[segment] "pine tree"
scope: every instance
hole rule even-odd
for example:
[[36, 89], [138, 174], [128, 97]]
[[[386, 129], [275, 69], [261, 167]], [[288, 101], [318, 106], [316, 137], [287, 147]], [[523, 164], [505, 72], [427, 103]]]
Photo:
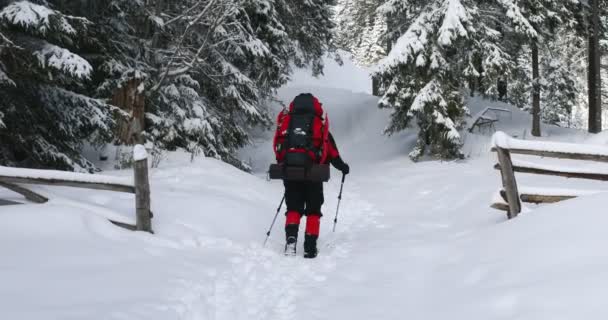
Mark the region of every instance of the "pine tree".
[[218, 158], [241, 167], [246, 167], [235, 155], [235, 150], [248, 142], [248, 131], [251, 126], [270, 124], [264, 103], [272, 97], [276, 89], [287, 82], [293, 67], [311, 66], [316, 74], [323, 72], [323, 56], [333, 49], [332, 1], [313, 0], [296, 2], [284, 0], [161, 0], [147, 1], [113, 0], [51, 1], [40, 0], [36, 1], [0, 1], [0, 90], [9, 98], [1, 107], [4, 127], [0, 132], [10, 144], [3, 145], [3, 163], [32, 166], [47, 166], [68, 169], [91, 169], [93, 165], [80, 156], [80, 146], [86, 142], [105, 143], [114, 139], [114, 117], [120, 119], [126, 114], [107, 104], [118, 89], [136, 79], [143, 81], [141, 88], [146, 100], [146, 126], [145, 139], [159, 149], [170, 150], [181, 148], [190, 152]]
[[336, 30], [337, 36], [336, 42], [339, 47], [353, 54], [355, 61], [362, 65], [367, 66], [373, 65], [386, 55], [386, 40], [387, 26], [388, 22], [385, 15], [377, 10], [383, 2], [378, 0], [340, 0], [336, 7], [335, 18], [337, 26]]
[[[391, 0], [380, 9], [385, 13], [398, 18], [400, 22], [408, 21], [403, 17], [415, 17], [407, 27], [388, 57], [382, 62], [376, 75], [382, 79], [385, 94], [380, 102], [380, 107], [393, 109], [391, 121], [386, 131], [390, 134], [403, 130], [414, 120], [420, 132], [416, 148], [410, 155], [415, 161], [426, 154], [443, 158], [453, 158], [461, 156], [459, 149], [461, 144], [459, 130], [463, 117], [468, 111], [464, 105], [463, 95], [466, 83], [476, 82], [472, 89], [487, 94], [496, 93], [498, 80], [504, 73], [510, 72], [512, 62], [504, 50], [499, 44], [500, 33], [487, 21], [488, 17], [480, 13], [477, 1], [462, 0], [404, 1]], [[521, 18], [518, 12], [511, 17]]]
[[93, 170], [94, 166], [82, 156], [80, 150], [83, 143], [101, 144], [109, 140], [113, 121], [111, 116], [113, 108], [102, 101], [88, 97], [84, 84], [92, 79], [93, 73], [92, 65], [76, 51], [84, 51], [95, 45], [95, 36], [91, 31], [92, 23], [85, 18], [68, 15], [51, 8], [46, 1], [4, 1], [0, 7], [0, 94], [3, 98], [0, 104], [1, 119], [0, 134], [1, 145], [0, 162], [6, 165], [34, 167], [50, 167], [83, 171]]
[[573, 124], [573, 112], [578, 104], [579, 98], [584, 89], [584, 82], [580, 80], [585, 71], [581, 64], [573, 63], [581, 53], [580, 48], [584, 47], [584, 41], [567, 28], [560, 28], [558, 34], [561, 35], [545, 45], [545, 53], [541, 59], [542, 81], [542, 98], [543, 103], [542, 114], [542, 120], [547, 123], [570, 128]]
[[[543, 85], [547, 81], [541, 76], [544, 74], [550, 74], [544, 71], [543, 67], [555, 70], [557, 61], [554, 60], [550, 62], [546, 57], [553, 53], [546, 51], [550, 43], [556, 41], [558, 26], [568, 22], [572, 18], [572, 14], [561, 0], [535, 0], [533, 1], [520, 1], [514, 2], [512, 10], [518, 10], [521, 14], [523, 20], [518, 23], [525, 28], [517, 27], [507, 32], [507, 37], [512, 39], [511, 41], [519, 41], [522, 45], [516, 45], [512, 54], [515, 55], [527, 54], [531, 55], [529, 61], [531, 65], [531, 78], [519, 72], [521, 78], [516, 80], [531, 81], [532, 101], [531, 113], [533, 117], [532, 130], [532, 134], [536, 136], [541, 136], [541, 120], [542, 114], [547, 114], [541, 106], [541, 101]], [[556, 104], [550, 102], [548, 107], [552, 107]], [[543, 59], [548, 65], [542, 66]]]
[[[158, 10], [163, 14], [146, 17], [148, 30], [144, 35], [133, 33], [139, 12], [150, 12], [134, 1], [123, 1], [109, 9], [118, 11], [103, 15], [111, 19], [102, 20], [99, 24], [109, 26], [105, 33], [120, 36], [123, 40], [110, 51], [115, 52], [101, 69], [116, 72], [99, 85], [103, 92], [121, 84], [134, 69], [146, 75], [148, 91], [148, 138], [162, 149], [180, 148], [218, 158], [241, 167], [246, 167], [235, 157], [235, 150], [248, 142], [248, 126], [270, 123], [262, 103], [287, 81], [293, 65], [300, 67], [311, 65], [315, 73], [320, 73], [323, 67], [322, 58], [330, 49], [332, 24], [329, 4], [325, 1], [309, 1], [305, 2], [236, 0], [214, 1], [198, 1], [190, 0], [177, 3], [167, 2]], [[144, 59], [133, 64], [133, 58], [140, 56]], [[129, 52], [121, 58], [120, 52]], [[117, 17], [126, 17], [117, 21]]]

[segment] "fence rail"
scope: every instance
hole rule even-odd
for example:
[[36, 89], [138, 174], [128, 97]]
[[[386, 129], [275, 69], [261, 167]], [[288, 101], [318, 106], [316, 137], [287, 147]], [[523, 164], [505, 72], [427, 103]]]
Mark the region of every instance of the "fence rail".
[[97, 175], [83, 174], [51, 170], [18, 169], [16, 168], [0, 167], [0, 186], [22, 195], [28, 200], [39, 204], [49, 202], [48, 198], [25, 187], [21, 184], [61, 186], [128, 193], [135, 194], [136, 221], [135, 225], [117, 221], [109, 220], [116, 225], [131, 230], [152, 232], [150, 204], [150, 190], [148, 174], [148, 164], [146, 152], [140, 144], [134, 147], [140, 151], [134, 162], [134, 176], [132, 180], [125, 178]]
[[520, 192], [515, 173], [523, 173], [561, 177], [604, 181], [608, 181], [608, 170], [583, 169], [572, 167], [562, 167], [521, 161], [511, 158], [513, 154], [533, 156], [548, 158], [603, 162], [608, 162], [608, 148], [600, 146], [588, 146], [577, 144], [518, 140], [510, 137], [502, 132], [498, 132], [494, 135], [492, 151], [497, 153], [498, 162], [494, 167], [501, 172], [502, 188], [499, 192], [502, 201], [494, 201], [491, 207], [500, 210], [506, 211], [509, 219], [513, 218], [520, 214], [522, 210], [521, 202], [538, 204], [543, 203], [554, 203], [578, 197], [589, 192], [573, 190], [564, 191], [560, 193], [539, 191], [535, 192]]

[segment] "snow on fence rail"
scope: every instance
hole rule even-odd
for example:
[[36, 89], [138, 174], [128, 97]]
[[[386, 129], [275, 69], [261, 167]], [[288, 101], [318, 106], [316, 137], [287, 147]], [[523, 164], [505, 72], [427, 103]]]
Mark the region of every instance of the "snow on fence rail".
[[51, 170], [24, 169], [18, 168], [4, 167], [0, 166], [0, 181], [12, 183], [40, 184], [76, 187], [92, 189], [116, 191], [122, 192], [135, 193], [135, 189], [133, 179], [118, 177], [98, 175]]
[[608, 162], [608, 147], [583, 145], [577, 144], [520, 140], [510, 137], [502, 132], [497, 132], [493, 138], [493, 146], [492, 151], [497, 153], [499, 163], [495, 165], [495, 169], [500, 170], [503, 188], [499, 192], [497, 198], [492, 205], [493, 208], [506, 211], [509, 218], [514, 218], [522, 211], [521, 202], [534, 203], [552, 203], [570, 199], [587, 194], [600, 193], [590, 191], [558, 189], [537, 189], [523, 188], [519, 190], [514, 172], [595, 180], [608, 181], [608, 169], [591, 169], [543, 164], [511, 159], [513, 154], [528, 155], [542, 157], [562, 159]]
[[45, 197], [18, 184], [29, 184], [62, 186], [130, 193], [135, 194], [136, 204], [136, 225], [132, 225], [121, 222], [110, 220], [113, 224], [132, 230], [137, 230], [151, 232], [150, 191], [148, 173], [147, 155], [143, 146], [137, 145], [134, 149], [134, 177], [130, 178], [88, 174], [51, 170], [44, 170], [13, 168], [0, 166], [0, 186], [21, 194], [27, 199], [35, 203], [44, 203], [49, 200]]

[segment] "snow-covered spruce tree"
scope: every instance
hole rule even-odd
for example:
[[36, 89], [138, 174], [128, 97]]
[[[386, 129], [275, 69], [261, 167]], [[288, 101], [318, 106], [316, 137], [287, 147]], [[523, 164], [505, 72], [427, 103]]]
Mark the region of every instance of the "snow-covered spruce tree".
[[94, 166], [81, 155], [80, 148], [85, 141], [102, 143], [109, 140], [113, 120], [111, 116], [112, 108], [101, 101], [87, 97], [83, 84], [92, 77], [92, 65], [81, 55], [77, 54], [95, 46], [95, 38], [91, 32], [92, 24], [88, 19], [65, 14], [51, 7], [47, 1], [5, 1], [0, 1], [0, 95], [2, 99], [0, 103], [0, 163], [6, 165], [32, 167], [47, 167], [91, 171]]
[[413, 18], [387, 58], [383, 60], [376, 74], [381, 79], [384, 89], [384, 95], [380, 102], [380, 107], [393, 109], [391, 121], [386, 131], [390, 134], [403, 130], [414, 120], [419, 130], [419, 136], [416, 148], [409, 156], [415, 160], [427, 155], [449, 159], [461, 156], [460, 151], [461, 139], [458, 131], [463, 117], [467, 112], [463, 102], [464, 89], [473, 81], [480, 85], [474, 87], [485, 92], [495, 92], [499, 76], [509, 71], [511, 61], [502, 48], [498, 45], [500, 33], [491, 27], [492, 23], [487, 23], [480, 12], [476, 1], [461, 0], [405, 1], [391, 0], [381, 8], [383, 13], [395, 16], [406, 15]]
[[339, 0], [335, 8], [336, 34], [336, 44], [342, 49], [352, 53], [357, 63], [365, 66], [369, 66], [376, 63], [385, 56], [387, 47], [386, 37], [388, 22], [385, 15], [378, 11], [379, 6], [384, 2], [380, 0]]
[[[508, 50], [517, 60], [520, 66], [509, 80], [509, 100], [525, 109], [532, 110], [533, 115], [540, 112], [540, 117], [535, 117], [534, 124], [539, 130], [540, 120], [555, 124], [580, 126], [579, 122], [572, 118], [572, 107], [587, 109], [587, 98], [581, 98], [586, 94], [587, 70], [585, 63], [588, 50], [586, 40], [587, 31], [585, 26], [587, 19], [584, 2], [576, 1], [538, 1], [520, 2], [515, 4], [533, 28], [536, 35], [523, 36], [519, 30], [507, 29], [505, 33], [505, 43], [518, 43], [514, 46], [510, 46]], [[534, 43], [538, 47], [538, 63], [535, 67], [533, 56]], [[530, 96], [530, 92], [534, 92], [534, 83], [538, 83], [537, 88], [540, 94]], [[537, 80], [534, 81], [534, 68], [538, 69]]]
[[574, 123], [573, 120], [573, 112], [579, 102], [579, 97], [584, 93], [585, 83], [583, 80], [585, 72], [585, 68], [584, 63], [578, 62], [584, 54], [585, 41], [579, 37], [571, 30], [564, 28], [560, 28], [558, 34], [553, 41], [546, 43], [543, 47], [541, 61], [541, 76], [542, 80], [541, 99], [543, 103], [541, 110], [541, 117], [544, 122], [564, 127], [572, 127]]
[[330, 48], [332, 27], [330, 5], [327, 1], [308, 1], [200, 0], [171, 1], [159, 0], [150, 5], [141, 2], [115, 0], [91, 16], [104, 33], [112, 36], [106, 40], [107, 53], [99, 68], [103, 73], [97, 91], [99, 95], [107, 97], [118, 87], [136, 74], [145, 76], [147, 101], [147, 139], [162, 149], [183, 148], [191, 152], [219, 158], [238, 166], [245, 167], [235, 156], [235, 149], [248, 143], [247, 126], [268, 123], [268, 114], [261, 104], [272, 95], [273, 91], [287, 81], [293, 64], [300, 67], [311, 65], [317, 74], [323, 69], [322, 58]]
[[[560, 25], [564, 27], [571, 26], [572, 13], [568, 9], [561, 0], [535, 0], [531, 1], [519, 1], [515, 2], [516, 7], [510, 10], [520, 10], [522, 18], [518, 23], [515, 28], [507, 32], [507, 37], [514, 37], [522, 41], [523, 39], [523, 45], [519, 48], [529, 48], [531, 56], [532, 81], [531, 85], [532, 97], [532, 106], [531, 110], [533, 117], [532, 130], [532, 134], [536, 136], [541, 136], [541, 126], [540, 126], [542, 114], [541, 99], [543, 86], [546, 82], [542, 75], [541, 65], [542, 55], [547, 56], [551, 54], [547, 50], [550, 43], [556, 40], [557, 35], [556, 31]], [[548, 68], [555, 69], [557, 62], [555, 61], [550, 62], [546, 61]], [[550, 108], [556, 104], [549, 104]], [[520, 53], [526, 50], [520, 50]]]
[[[590, 81], [590, 66], [591, 56], [589, 48], [591, 42], [594, 42], [590, 36], [593, 32], [592, 24], [593, 18], [591, 14], [593, 1], [581, 0], [564, 1], [564, 5], [572, 13], [576, 26], [575, 28], [571, 28], [570, 33], [574, 31], [578, 41], [583, 43], [579, 45], [579, 53], [576, 57], [576, 62], [585, 64], [583, 69], [578, 71], [578, 82], [585, 85], [580, 94], [575, 112], [575, 125], [580, 128], [589, 128], [590, 122], [594, 123], [594, 127], [592, 131], [596, 131], [602, 125], [594, 120], [601, 118], [599, 113], [590, 111], [590, 102], [597, 106], [596, 94], [589, 94], [596, 89], [595, 81]], [[599, 41], [601, 50], [600, 53], [605, 60], [606, 54], [606, 42], [608, 26], [608, 0], [602, 0], [598, 2], [599, 16], [603, 27], [600, 28]], [[601, 79], [602, 93], [604, 96], [608, 87], [603, 79], [591, 76], [594, 79]], [[606, 106], [606, 100], [602, 98], [602, 104]], [[604, 117], [602, 122], [606, 123], [607, 121]]]

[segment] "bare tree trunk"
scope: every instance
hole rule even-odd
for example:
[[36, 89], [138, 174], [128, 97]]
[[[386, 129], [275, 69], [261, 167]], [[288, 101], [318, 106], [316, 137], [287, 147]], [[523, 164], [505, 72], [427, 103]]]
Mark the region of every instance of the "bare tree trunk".
[[387, 52], [386, 50], [387, 56], [391, 51], [393, 46], [394, 36], [394, 31], [395, 33], [394, 26], [394, 20], [391, 14], [388, 14], [386, 18], [387, 20], [387, 37], [386, 42], [387, 40], [386, 46]]
[[600, 70], [601, 60], [599, 41], [600, 33], [599, 4], [600, 0], [591, 0], [591, 16], [589, 30], [589, 57], [588, 80], [589, 106], [588, 131], [591, 133], [598, 133], [602, 131], [601, 84], [601, 74]]
[[145, 119], [145, 95], [139, 90], [143, 80], [137, 79], [132, 79], [126, 83], [114, 93], [111, 102], [114, 105], [119, 107], [131, 115], [131, 119], [124, 119], [118, 118], [118, 123], [116, 135], [118, 142], [122, 144], [133, 145], [139, 143], [143, 143], [143, 138], [139, 133], [144, 131]]
[[532, 45], [532, 57], [533, 79], [533, 95], [532, 116], [533, 114], [532, 132], [531, 130], [532, 135], [537, 137], [541, 136], [541, 120], [540, 91], [541, 91], [540, 84], [539, 59], [538, 46], [535, 39]]

